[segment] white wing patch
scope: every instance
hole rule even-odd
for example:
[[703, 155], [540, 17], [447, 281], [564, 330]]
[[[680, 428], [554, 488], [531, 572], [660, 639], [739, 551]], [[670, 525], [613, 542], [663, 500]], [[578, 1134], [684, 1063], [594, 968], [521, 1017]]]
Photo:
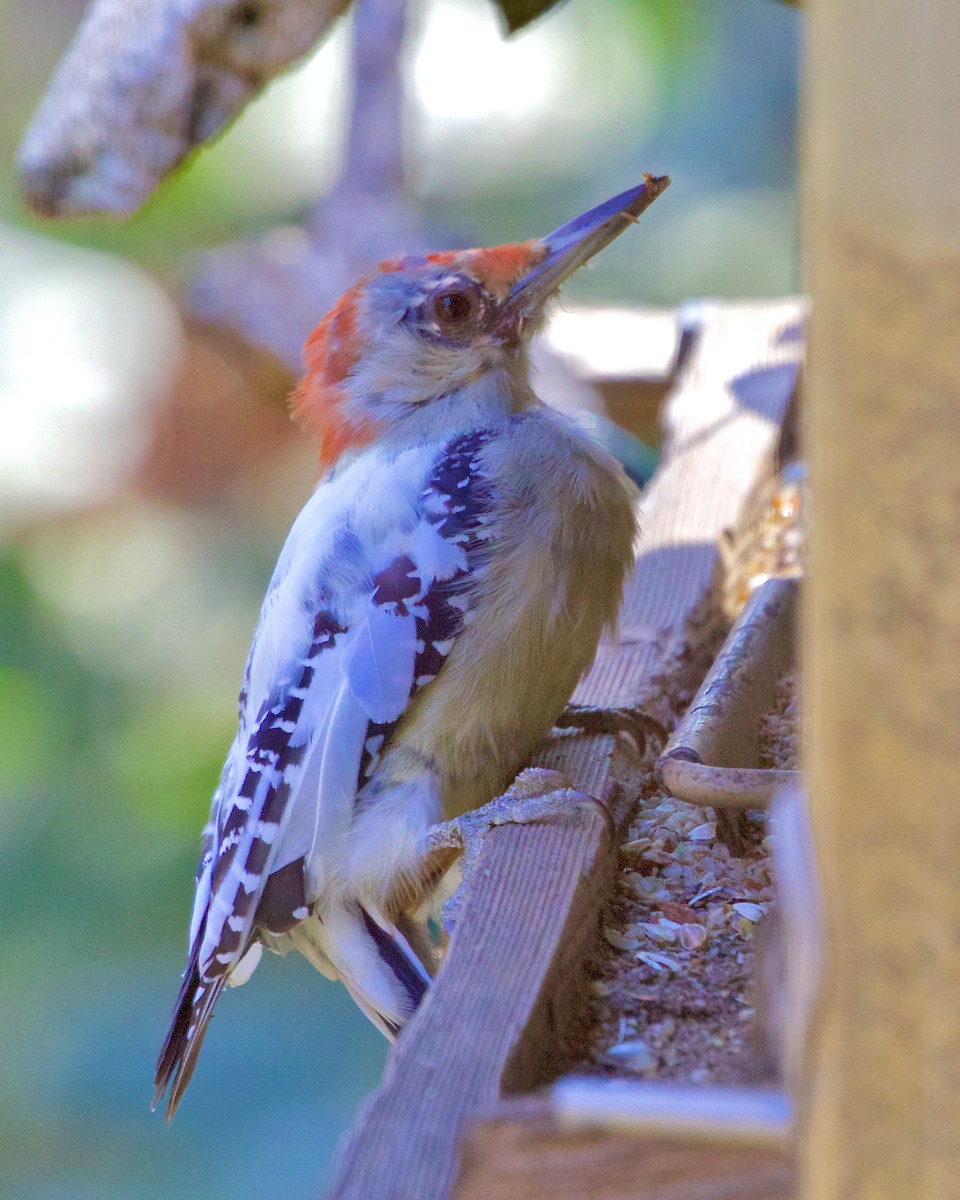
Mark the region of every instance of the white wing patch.
[[[368, 607], [342, 655], [341, 666], [348, 680], [352, 696], [369, 720], [378, 724], [397, 720], [407, 706], [410, 695], [416, 649], [416, 623], [412, 614], [401, 615], [373, 602]], [[415, 586], [419, 591], [419, 580], [415, 580]]]

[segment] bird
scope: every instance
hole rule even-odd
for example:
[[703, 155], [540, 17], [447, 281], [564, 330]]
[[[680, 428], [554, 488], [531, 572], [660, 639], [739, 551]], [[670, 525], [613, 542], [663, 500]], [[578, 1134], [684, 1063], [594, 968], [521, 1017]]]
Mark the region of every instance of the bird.
[[436, 945], [423, 906], [435, 884], [423, 848], [431, 826], [484, 804], [506, 787], [548, 735], [594, 657], [602, 631], [614, 627], [637, 536], [634, 488], [619, 465], [585, 430], [538, 399], [531, 382], [528, 347], [561, 283], [636, 220], [670, 180], [647, 174], [643, 183], [574, 218], [544, 238], [493, 247], [394, 257], [346, 292], [306, 341], [304, 378], [292, 399], [293, 415], [318, 439], [321, 479], [290, 530], [265, 596], [241, 685], [237, 733], [221, 774], [202, 839], [186, 969], [157, 1067], [154, 1109], [168, 1089], [167, 1120], [171, 1119], [190, 1080], [211, 1016], [224, 988], [246, 982], [265, 948], [282, 954], [296, 948], [323, 974], [342, 981], [365, 1014], [392, 1040], [415, 1011], [437, 970]]

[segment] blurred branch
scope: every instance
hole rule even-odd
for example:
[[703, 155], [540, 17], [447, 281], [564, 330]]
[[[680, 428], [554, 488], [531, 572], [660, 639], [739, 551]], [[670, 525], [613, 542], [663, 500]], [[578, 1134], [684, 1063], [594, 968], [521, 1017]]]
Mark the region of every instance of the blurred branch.
[[412, 252], [425, 247], [419, 212], [404, 189], [402, 116], [405, 108], [401, 64], [407, 0], [361, 0], [353, 12], [351, 83], [353, 99], [343, 172], [330, 192], [316, 203], [307, 227], [279, 226], [257, 240], [233, 242], [201, 255], [188, 288], [187, 301], [193, 315], [204, 323], [226, 329], [280, 359], [294, 375], [300, 373], [302, 343], [317, 320], [348, 286], [382, 259], [403, 250]]
[[403, 134], [402, 121], [404, 89], [401, 74], [401, 50], [406, 24], [406, 0], [362, 0], [354, 16], [352, 57], [353, 77], [353, 99], [343, 172], [336, 186], [341, 191], [386, 192], [403, 187]]
[[94, 0], [25, 134], [19, 153], [22, 189], [29, 204], [43, 215], [60, 217], [99, 213], [123, 216], [135, 211], [192, 149], [220, 132], [276, 73], [311, 50], [351, 0], [160, 0]]
[[[24, 189], [31, 206], [49, 216], [101, 212], [124, 216], [137, 208], [192, 147], [214, 135], [283, 67], [312, 48], [351, 0], [145, 0], [95, 0], [25, 136], [20, 155]], [[362, 0], [355, 9], [352, 45], [352, 107], [343, 173], [329, 194], [317, 203], [307, 228], [278, 227], [256, 242], [232, 243], [201, 256], [188, 290], [188, 306], [202, 322], [224, 328], [280, 359], [294, 374], [299, 371], [302, 342], [320, 314], [372, 264], [401, 248], [412, 252], [424, 245], [418, 213], [404, 191], [401, 52], [405, 30], [406, 0]]]

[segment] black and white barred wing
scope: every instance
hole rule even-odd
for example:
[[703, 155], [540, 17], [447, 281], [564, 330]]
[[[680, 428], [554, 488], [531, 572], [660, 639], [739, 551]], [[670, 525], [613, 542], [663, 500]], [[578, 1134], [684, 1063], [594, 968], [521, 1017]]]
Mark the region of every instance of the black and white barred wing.
[[190, 1078], [213, 1007], [227, 981], [240, 982], [256, 962], [255, 956], [242, 963], [255, 942], [257, 915], [271, 879], [283, 864], [284, 839], [317, 734], [330, 726], [329, 714], [343, 708], [341, 696], [348, 685], [335, 663], [337, 639], [347, 631], [321, 613], [314, 618], [313, 637], [259, 707], [246, 737], [235, 742], [214, 799], [211, 821], [206, 830], [192, 921], [190, 954], [172, 1025], [158, 1061], [157, 1099], [173, 1079], [167, 1117], [171, 1116]]
[[[255, 964], [260, 932], [284, 933], [309, 916], [308, 893], [315, 896], [335, 866], [332, 856], [351, 827], [358, 791], [372, 776], [384, 748], [412, 698], [436, 676], [464, 623], [470, 581], [485, 553], [485, 522], [493, 498], [477, 459], [492, 435], [481, 431], [456, 439], [438, 456], [417, 491], [419, 517], [410, 528], [388, 531], [378, 546], [365, 548], [370, 560], [355, 588], [335, 591], [301, 567], [322, 558], [314, 545], [298, 553], [293, 530], [258, 627], [241, 704], [240, 732], [224, 770], [205, 837], [191, 931], [191, 950], [174, 1019], [157, 1068], [158, 1098], [173, 1079], [167, 1112], [171, 1116], [190, 1078], [212, 1009], [225, 983], [242, 981]], [[360, 1003], [382, 1028], [392, 1032], [420, 998], [425, 983], [383, 923], [364, 914], [366, 934], [352, 937], [357, 969], [338, 961], [337, 968]], [[263, 657], [279, 666], [265, 673]], [[257, 682], [268, 693], [257, 702]], [[311, 503], [323, 503], [322, 488]]]

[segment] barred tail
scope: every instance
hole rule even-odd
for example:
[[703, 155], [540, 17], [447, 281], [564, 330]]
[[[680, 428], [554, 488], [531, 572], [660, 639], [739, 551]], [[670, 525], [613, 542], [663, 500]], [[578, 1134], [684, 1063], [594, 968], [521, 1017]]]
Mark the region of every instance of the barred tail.
[[[426, 939], [419, 938], [413, 925], [403, 932], [375, 910], [354, 905], [338, 904], [310, 916], [276, 939], [286, 941], [300, 951], [315, 967], [328, 976], [339, 976], [364, 1013], [392, 1041], [423, 999], [430, 982], [432, 961], [425, 949]], [[166, 1116], [170, 1122], [192, 1077], [212, 1012], [230, 975], [203, 980], [198, 970], [199, 935], [188, 962], [169, 1029], [158, 1059], [155, 1082], [154, 1110], [169, 1087]], [[269, 947], [284, 952], [271, 935], [263, 935]]]
[[214, 1007], [226, 982], [226, 976], [208, 981], [201, 981], [197, 965], [199, 938], [190, 957], [175, 1007], [171, 1024], [158, 1059], [155, 1081], [156, 1093], [151, 1107], [155, 1110], [169, 1084], [170, 1088], [166, 1111], [166, 1121], [172, 1119], [194, 1072], [197, 1060]]

